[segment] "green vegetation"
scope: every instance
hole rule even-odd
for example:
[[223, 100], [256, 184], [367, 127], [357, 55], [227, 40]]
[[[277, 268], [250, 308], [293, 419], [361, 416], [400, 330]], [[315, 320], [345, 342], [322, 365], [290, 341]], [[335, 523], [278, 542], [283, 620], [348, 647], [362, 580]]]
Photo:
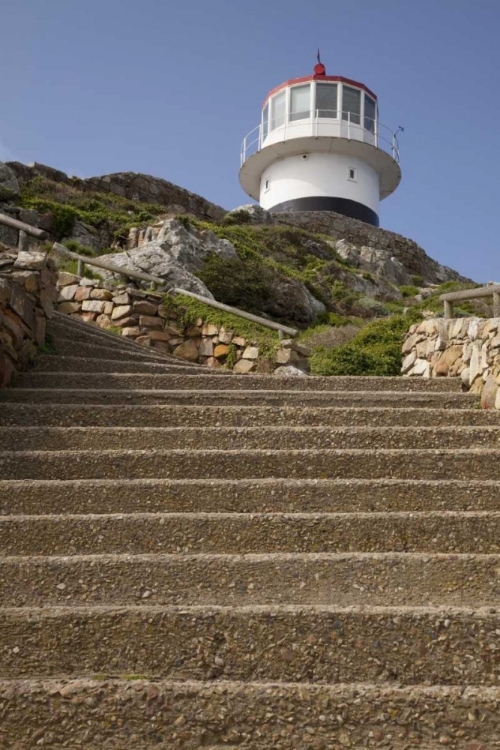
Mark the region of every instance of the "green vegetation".
[[60, 238], [71, 235], [76, 219], [95, 227], [106, 227], [115, 238], [127, 239], [129, 228], [154, 221], [165, 210], [163, 206], [132, 201], [112, 193], [101, 193], [93, 191], [82, 191], [76, 179], [74, 186], [54, 182], [41, 176], [35, 176], [22, 190], [19, 204], [25, 208], [35, 209], [42, 213], [53, 213], [55, 233]]
[[311, 358], [311, 369], [313, 374], [320, 375], [374, 375], [383, 376], [398, 375], [401, 367], [401, 349], [403, 340], [409, 326], [419, 318], [418, 314], [400, 315], [381, 320], [374, 321], [365, 326], [356, 337], [349, 342], [329, 350], [323, 347], [318, 347], [314, 352]]
[[419, 294], [419, 290], [417, 286], [405, 285], [400, 285], [399, 289], [404, 299], [405, 298], [410, 297], [414, 297]]
[[[260, 353], [266, 355], [272, 355], [279, 344], [278, 332], [234, 315], [211, 307], [192, 298], [182, 295], [173, 296], [165, 294], [162, 301], [163, 306], [174, 314], [177, 322], [182, 328], [186, 329], [196, 324], [197, 319], [202, 319], [206, 324], [211, 323], [220, 327], [222, 326], [228, 331], [232, 331], [249, 341], [259, 346]], [[237, 354], [234, 350], [233, 357]]]

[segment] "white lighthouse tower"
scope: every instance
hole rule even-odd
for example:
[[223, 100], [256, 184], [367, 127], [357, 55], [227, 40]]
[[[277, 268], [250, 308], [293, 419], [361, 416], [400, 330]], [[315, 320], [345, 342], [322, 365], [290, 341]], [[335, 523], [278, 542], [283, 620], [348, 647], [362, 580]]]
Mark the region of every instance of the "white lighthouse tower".
[[401, 179], [397, 134], [379, 122], [377, 96], [363, 84], [340, 76], [328, 76], [318, 54], [318, 61], [313, 75], [286, 81], [272, 90], [263, 103], [260, 123], [243, 141], [241, 159], [240, 182], [245, 191], [265, 209], [272, 212], [315, 211], [333, 211], [378, 226], [379, 222], [379, 203], [396, 189]]

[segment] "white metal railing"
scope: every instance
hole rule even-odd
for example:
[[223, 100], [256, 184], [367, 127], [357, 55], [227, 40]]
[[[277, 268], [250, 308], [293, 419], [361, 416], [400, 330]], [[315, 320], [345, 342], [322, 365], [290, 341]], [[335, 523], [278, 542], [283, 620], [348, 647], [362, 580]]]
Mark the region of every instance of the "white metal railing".
[[[345, 112], [340, 112], [333, 110], [316, 109], [302, 112], [278, 116], [260, 124], [246, 135], [242, 143], [241, 156], [241, 166], [251, 156], [267, 145], [288, 140], [289, 138], [306, 137], [332, 136], [362, 141], [389, 152], [398, 164], [400, 160], [399, 144], [396, 133], [376, 119], [365, 117], [349, 111]], [[299, 133], [299, 127], [304, 131]], [[335, 127], [337, 132], [332, 132]]]

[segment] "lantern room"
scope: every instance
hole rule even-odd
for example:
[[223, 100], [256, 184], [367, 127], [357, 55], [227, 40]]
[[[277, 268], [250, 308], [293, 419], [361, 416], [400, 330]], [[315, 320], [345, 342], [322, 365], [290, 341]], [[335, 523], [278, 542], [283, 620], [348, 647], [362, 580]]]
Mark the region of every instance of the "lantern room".
[[244, 138], [241, 157], [240, 181], [244, 190], [270, 212], [313, 211], [321, 210], [332, 211], [378, 226], [380, 201], [392, 193], [400, 183], [399, 151], [396, 134], [379, 122], [377, 96], [362, 83], [339, 76], [327, 76], [319, 57], [313, 75], [287, 81], [271, 91], [263, 102], [260, 124]]

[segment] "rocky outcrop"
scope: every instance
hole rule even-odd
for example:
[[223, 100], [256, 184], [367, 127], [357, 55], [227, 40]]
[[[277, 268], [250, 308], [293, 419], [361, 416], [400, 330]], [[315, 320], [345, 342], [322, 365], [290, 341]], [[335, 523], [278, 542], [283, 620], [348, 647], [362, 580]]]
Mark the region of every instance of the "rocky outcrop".
[[0, 200], [14, 197], [18, 195], [20, 190], [18, 181], [14, 172], [7, 164], [0, 162]]
[[39, 251], [22, 252], [12, 249], [0, 248], [0, 388], [9, 385], [16, 372], [28, 369], [37, 356], [37, 348], [44, 345], [46, 341], [46, 321], [52, 314], [54, 301], [57, 297], [55, 267], [45, 252]]
[[[177, 287], [212, 298], [213, 296], [202, 281], [194, 274], [202, 268], [204, 259], [209, 255], [214, 254], [224, 258], [238, 258], [237, 253], [233, 245], [227, 240], [218, 238], [214, 233], [208, 230], [199, 230], [191, 224], [185, 224], [177, 219], [171, 219], [162, 223], [155, 239], [136, 248], [121, 253], [111, 254], [110, 259], [115, 265], [161, 277], [171, 286]], [[112, 278], [114, 274], [104, 271], [99, 271], [102, 278]]]
[[368, 272], [389, 280], [394, 279], [394, 283], [401, 284], [413, 283], [412, 278], [420, 277], [422, 285], [442, 283], [453, 280], [471, 282], [450, 268], [440, 264], [428, 256], [418, 244], [396, 233], [332, 212], [323, 211], [313, 212], [298, 212], [274, 214], [252, 205], [243, 205], [230, 212], [228, 216], [241, 216], [241, 212], [246, 212], [250, 223], [260, 224], [269, 223], [291, 225], [319, 234], [327, 235], [342, 243], [340, 252], [347, 261], [353, 261], [353, 265], [363, 267]]
[[201, 219], [219, 220], [226, 214], [225, 210], [200, 196], [160, 178], [133, 172], [125, 172], [82, 179], [75, 177], [71, 177], [60, 171], [38, 163], [27, 166], [18, 162], [9, 162], [8, 166], [22, 186], [26, 184], [36, 176], [40, 176], [55, 182], [75, 187], [83, 191], [109, 192], [132, 201], [137, 201], [164, 206], [167, 214], [188, 213]]

